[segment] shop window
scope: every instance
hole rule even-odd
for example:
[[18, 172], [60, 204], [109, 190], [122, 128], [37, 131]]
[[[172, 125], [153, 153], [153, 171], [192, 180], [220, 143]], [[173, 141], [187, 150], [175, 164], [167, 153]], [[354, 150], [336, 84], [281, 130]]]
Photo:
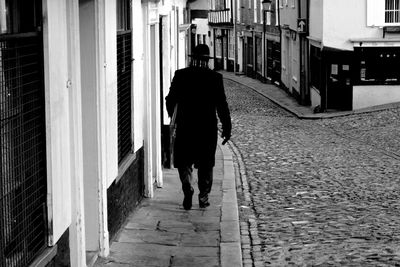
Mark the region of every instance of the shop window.
[[311, 46], [310, 51], [310, 64], [311, 82], [311, 86], [319, 90], [320, 89], [321, 81], [321, 52], [320, 48], [313, 46]]
[[356, 77], [355, 82], [361, 84], [400, 84], [400, 52], [398, 48], [392, 47], [382, 47], [380, 48], [359, 48], [355, 49], [356, 59], [356, 66], [358, 67], [356, 71], [357, 76]]

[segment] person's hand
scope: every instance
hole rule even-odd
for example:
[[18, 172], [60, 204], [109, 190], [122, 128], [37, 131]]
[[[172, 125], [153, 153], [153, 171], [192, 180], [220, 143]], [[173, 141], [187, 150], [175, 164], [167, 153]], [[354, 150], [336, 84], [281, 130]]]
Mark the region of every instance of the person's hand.
[[231, 137], [231, 133], [229, 132], [223, 131], [221, 135], [221, 136], [223, 139], [222, 145], [225, 145]]

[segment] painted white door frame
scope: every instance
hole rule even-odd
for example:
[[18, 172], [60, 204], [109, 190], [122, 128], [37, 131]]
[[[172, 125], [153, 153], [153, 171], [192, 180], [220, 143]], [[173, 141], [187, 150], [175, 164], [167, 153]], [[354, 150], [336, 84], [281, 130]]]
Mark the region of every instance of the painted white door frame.
[[105, 257], [109, 254], [109, 237], [107, 219], [107, 188], [108, 184], [107, 169], [107, 158], [106, 105], [106, 53], [105, 0], [80, 0], [80, 33], [82, 77], [83, 144], [84, 180], [84, 185], [86, 236], [86, 249], [90, 251], [99, 251], [100, 256]]
[[145, 153], [145, 197], [153, 197], [154, 193], [154, 189], [153, 184], [156, 183], [157, 187], [162, 187], [163, 181], [161, 162], [161, 132], [160, 89], [159, 42], [159, 19], [157, 3], [148, 2], [143, 4], [145, 5], [145, 14], [144, 18], [145, 32], [144, 46], [145, 50], [145, 78], [146, 82], [145, 95], [145, 101], [146, 105], [145, 110], [145, 135], [144, 139]]
[[69, 94], [69, 108], [71, 123], [70, 132], [71, 142], [70, 140], [71, 148], [71, 202], [72, 213], [71, 224], [69, 234], [70, 258], [71, 266], [83, 267], [86, 266], [85, 219], [84, 221], [83, 169], [82, 132], [82, 117], [81, 94], [80, 44], [79, 35], [79, 1], [75, 0], [71, 1], [67, 0], [67, 7], [68, 47], [69, 61], [68, 70], [70, 83]]

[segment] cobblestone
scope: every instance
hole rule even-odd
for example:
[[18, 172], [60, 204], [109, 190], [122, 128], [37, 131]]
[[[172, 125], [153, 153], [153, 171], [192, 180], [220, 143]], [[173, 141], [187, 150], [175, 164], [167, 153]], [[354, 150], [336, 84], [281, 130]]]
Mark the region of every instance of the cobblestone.
[[[225, 87], [232, 114], [233, 130], [232, 143], [239, 150], [235, 153], [241, 159], [234, 163], [243, 185], [238, 191], [240, 211], [241, 228], [245, 233], [241, 243], [251, 244], [252, 266], [259, 266], [260, 255], [265, 266], [400, 266], [400, 153], [400, 109], [393, 109], [370, 113], [315, 121], [298, 119], [250, 89], [231, 81], [225, 80]], [[257, 250], [257, 243], [261, 244], [261, 249]]]

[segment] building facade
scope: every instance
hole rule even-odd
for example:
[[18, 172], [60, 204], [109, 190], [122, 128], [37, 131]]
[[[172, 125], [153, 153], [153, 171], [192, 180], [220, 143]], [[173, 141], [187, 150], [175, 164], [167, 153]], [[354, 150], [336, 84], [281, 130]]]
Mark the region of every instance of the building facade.
[[[310, 0], [310, 30], [308, 38], [310, 42], [310, 89], [312, 106], [320, 106], [322, 110], [334, 109], [339, 110], [351, 110], [400, 101], [400, 84], [398, 67], [400, 63], [399, 53], [400, 49], [400, 21], [399, 16], [400, 8], [397, 0], [378, 1], [374, 0], [360, 1], [355, 0], [349, 1], [340, 0], [335, 2]], [[336, 18], [340, 12], [341, 20]]]
[[263, 10], [264, 14], [264, 54], [264, 69], [263, 76], [273, 83], [280, 85], [281, 81], [281, 40], [280, 17], [280, 13], [279, 4], [277, 0], [271, 1], [271, 3], [268, 10]]
[[282, 71], [281, 76], [282, 85], [300, 104], [308, 105], [310, 101], [310, 95], [308, 87], [307, 70], [308, 64], [308, 41], [307, 37], [308, 27], [308, 2], [304, 0], [280, 0], [279, 3], [280, 20], [281, 38]]
[[238, 70], [244, 72], [248, 77], [261, 78], [264, 76], [263, 60], [264, 50], [264, 22], [265, 16], [261, 0], [251, 0], [247, 1], [243, 0], [237, 0], [236, 29], [238, 38], [237, 43], [237, 53], [239, 60], [238, 59], [240, 66]]
[[210, 10], [208, 16], [208, 22], [210, 29], [210, 37], [212, 41], [210, 43], [210, 55], [214, 57], [214, 69], [219, 70], [223, 70], [234, 71], [235, 57], [235, 34], [233, 20], [234, 16], [233, 5], [233, 1], [231, 0], [226, 1], [222, 0], [209, 0]]
[[0, 0], [0, 114], [1, 122], [0, 237], [0, 266], [14, 267], [34, 264], [58, 266], [90, 266], [98, 256], [108, 256], [109, 242], [131, 211], [143, 197], [152, 197], [156, 187], [163, 187], [161, 127], [167, 120], [163, 98], [166, 94], [175, 70], [186, 65], [186, 33], [181, 27], [186, 16], [186, 1], [155, 1], [54, 0], [32, 1], [28, 4], [21, 0], [13, 1]]

